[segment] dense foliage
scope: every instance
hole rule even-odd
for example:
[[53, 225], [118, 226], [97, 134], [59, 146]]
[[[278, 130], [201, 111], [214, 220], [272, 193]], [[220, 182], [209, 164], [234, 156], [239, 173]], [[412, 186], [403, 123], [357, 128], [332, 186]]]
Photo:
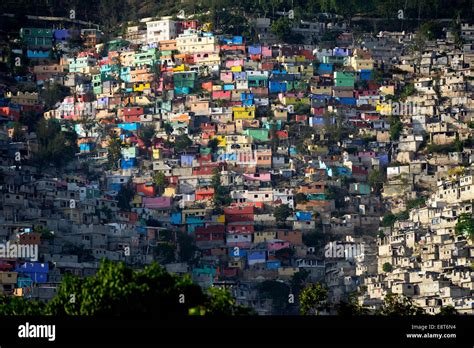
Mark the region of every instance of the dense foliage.
[[82, 279], [71, 275], [66, 275], [61, 284], [57, 295], [47, 304], [19, 297], [0, 297], [0, 315], [121, 315], [138, 314], [163, 318], [190, 315], [234, 315], [253, 314], [249, 309], [236, 305], [235, 301], [227, 291], [219, 289], [213, 289], [207, 294], [187, 277], [181, 277], [170, 274], [160, 266], [153, 264], [140, 271], [133, 270], [122, 263], [116, 263], [104, 259], [96, 275]]

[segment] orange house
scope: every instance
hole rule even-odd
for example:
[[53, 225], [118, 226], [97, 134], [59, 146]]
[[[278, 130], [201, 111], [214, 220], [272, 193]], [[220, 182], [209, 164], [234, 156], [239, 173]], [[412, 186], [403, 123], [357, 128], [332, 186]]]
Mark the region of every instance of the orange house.
[[176, 41], [177, 40], [163, 40], [159, 42], [159, 47], [160, 51], [170, 51], [177, 50]]
[[214, 189], [212, 188], [206, 188], [208, 189], [204, 189], [196, 190], [195, 195], [195, 200], [197, 201], [206, 200], [210, 200], [213, 198], [214, 194]]
[[264, 150], [262, 151], [256, 151], [255, 157], [256, 157], [258, 167], [271, 167], [272, 165], [272, 151], [270, 150]]
[[283, 240], [289, 242], [293, 245], [302, 245], [303, 241], [302, 240], [302, 232], [300, 231], [289, 231], [286, 230], [282, 231], [277, 231], [277, 239]]
[[28, 244], [39, 245], [41, 241], [41, 235], [40, 233], [32, 232], [30, 233], [24, 233], [19, 236], [19, 244], [26, 245], [24, 244]]
[[299, 192], [306, 194], [324, 194], [325, 192], [325, 183], [321, 181], [322, 182], [315, 182], [313, 183], [309, 186], [304, 186], [300, 188]]
[[141, 184], [137, 184], [136, 187], [136, 192], [144, 194], [147, 197], [154, 197], [155, 195], [155, 190], [153, 185]]

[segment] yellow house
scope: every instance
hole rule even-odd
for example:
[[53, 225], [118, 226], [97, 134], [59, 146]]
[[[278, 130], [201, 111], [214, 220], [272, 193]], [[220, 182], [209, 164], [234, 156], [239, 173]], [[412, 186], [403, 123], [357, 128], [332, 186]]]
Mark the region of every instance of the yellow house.
[[226, 147], [227, 143], [226, 141], [226, 137], [221, 135], [219, 135], [215, 137], [218, 141], [218, 147]]
[[178, 72], [189, 71], [189, 67], [187, 65], [183, 64], [180, 65], [173, 68], [173, 72]]
[[283, 96], [285, 97], [281, 98], [281, 101], [283, 105], [294, 105], [298, 103], [301, 103], [305, 105], [309, 105], [310, 103], [310, 99], [307, 97], [300, 98], [293, 96]]
[[152, 153], [153, 159], [161, 159], [161, 149], [157, 148], [159, 149], [153, 149], [153, 155]]
[[176, 193], [176, 188], [174, 187], [166, 187], [164, 191], [163, 196], [168, 197], [174, 197]]
[[134, 65], [135, 53], [135, 51], [128, 51], [124, 52], [121, 52], [120, 55], [120, 61], [121, 65], [125, 67], [132, 66]]
[[149, 89], [150, 89], [150, 83], [137, 83], [139, 84], [135, 84], [133, 88], [134, 91], [143, 91]]
[[374, 66], [374, 60], [372, 59], [365, 59], [357, 57], [351, 57], [351, 61], [350, 62], [352, 67], [355, 71], [368, 70], [373, 70]]
[[299, 271], [299, 268], [297, 267], [280, 267], [278, 270], [278, 275], [281, 277], [287, 277], [289, 278]]
[[260, 231], [258, 232], [254, 232], [254, 243], [259, 243], [264, 242], [270, 240], [276, 239], [276, 232], [264, 231]]
[[252, 140], [250, 136], [244, 135], [227, 135], [226, 137], [225, 135], [226, 141], [226, 145], [228, 146], [234, 144], [244, 145], [245, 144], [252, 144]]
[[139, 206], [141, 206], [142, 202], [142, 196], [139, 195], [135, 195], [131, 203], [136, 207]]
[[250, 107], [242, 106], [235, 106], [237, 107], [233, 107], [233, 116], [234, 120], [241, 119], [254, 119], [255, 117], [255, 110], [256, 110], [255, 106], [248, 106]]
[[305, 56], [280, 56], [276, 58], [279, 63], [293, 63], [306, 62], [307, 60]]
[[380, 113], [382, 115], [391, 115], [392, 113], [392, 104], [386, 103], [382, 103], [384, 104], [380, 104], [376, 105], [376, 111]]
[[395, 95], [395, 86], [391, 85], [393, 86], [382, 86], [379, 88], [381, 96], [382, 95]]
[[314, 72], [314, 67], [311, 65], [289, 65], [285, 67], [285, 69], [286, 71], [291, 74], [301, 74], [305, 76], [313, 76]]
[[332, 94], [332, 86], [311, 86], [310, 89], [312, 94], [326, 95], [331, 96]]

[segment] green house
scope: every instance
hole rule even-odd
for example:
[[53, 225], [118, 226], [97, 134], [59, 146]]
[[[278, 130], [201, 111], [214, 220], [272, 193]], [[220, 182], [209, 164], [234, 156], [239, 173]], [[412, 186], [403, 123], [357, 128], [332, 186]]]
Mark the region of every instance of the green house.
[[175, 89], [181, 89], [185, 88], [192, 89], [195, 87], [195, 83], [197, 78], [197, 73], [194, 71], [186, 71], [184, 72], [175, 72], [173, 75], [173, 81]]
[[344, 65], [347, 61], [347, 57], [343, 56], [323, 56], [322, 63], [327, 64], [337, 64]]
[[101, 74], [96, 74], [92, 75], [92, 85], [94, 94], [101, 94], [102, 92], [102, 83]]
[[130, 42], [122, 39], [118, 39], [116, 40], [112, 40], [107, 43], [107, 53], [112, 51], [116, 51], [122, 49], [120, 48], [128, 47], [130, 44]]
[[262, 141], [264, 142], [269, 141], [269, 130], [267, 129], [256, 129], [248, 128], [250, 129], [246, 129], [243, 133], [246, 135], [250, 136], [255, 140]]
[[137, 66], [149, 65], [150, 66], [154, 65], [157, 59], [157, 50], [154, 48], [149, 48], [148, 50], [135, 53], [134, 58], [134, 65]]
[[52, 47], [53, 41], [53, 30], [49, 29], [39, 28], [20, 28], [20, 38], [24, 41], [28, 48], [37, 47]]
[[355, 78], [353, 74], [349, 72], [335, 72], [334, 75], [334, 83], [336, 87], [352, 87], [353, 89], [355, 82]]
[[248, 78], [248, 87], [256, 87], [254, 88], [263, 87], [268, 87], [268, 76], [262, 75], [248, 75], [247, 80]]

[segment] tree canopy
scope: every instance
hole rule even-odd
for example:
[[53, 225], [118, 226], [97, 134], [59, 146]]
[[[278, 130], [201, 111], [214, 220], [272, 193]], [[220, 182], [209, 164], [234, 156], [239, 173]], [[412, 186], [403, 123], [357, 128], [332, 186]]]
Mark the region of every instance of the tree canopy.
[[104, 259], [96, 275], [84, 278], [80, 278], [69, 274], [65, 275], [61, 284], [57, 295], [47, 304], [33, 300], [29, 300], [21, 297], [0, 296], [0, 315], [72, 315], [99, 316], [110, 315], [117, 316], [138, 314], [153, 317], [166, 318], [190, 315], [214, 315], [223, 316], [252, 314], [251, 310], [238, 305], [227, 291], [220, 289], [213, 289], [206, 293], [188, 277], [180, 277], [169, 273], [163, 268], [155, 263], [139, 271], [133, 270], [121, 262], [117, 263]]

